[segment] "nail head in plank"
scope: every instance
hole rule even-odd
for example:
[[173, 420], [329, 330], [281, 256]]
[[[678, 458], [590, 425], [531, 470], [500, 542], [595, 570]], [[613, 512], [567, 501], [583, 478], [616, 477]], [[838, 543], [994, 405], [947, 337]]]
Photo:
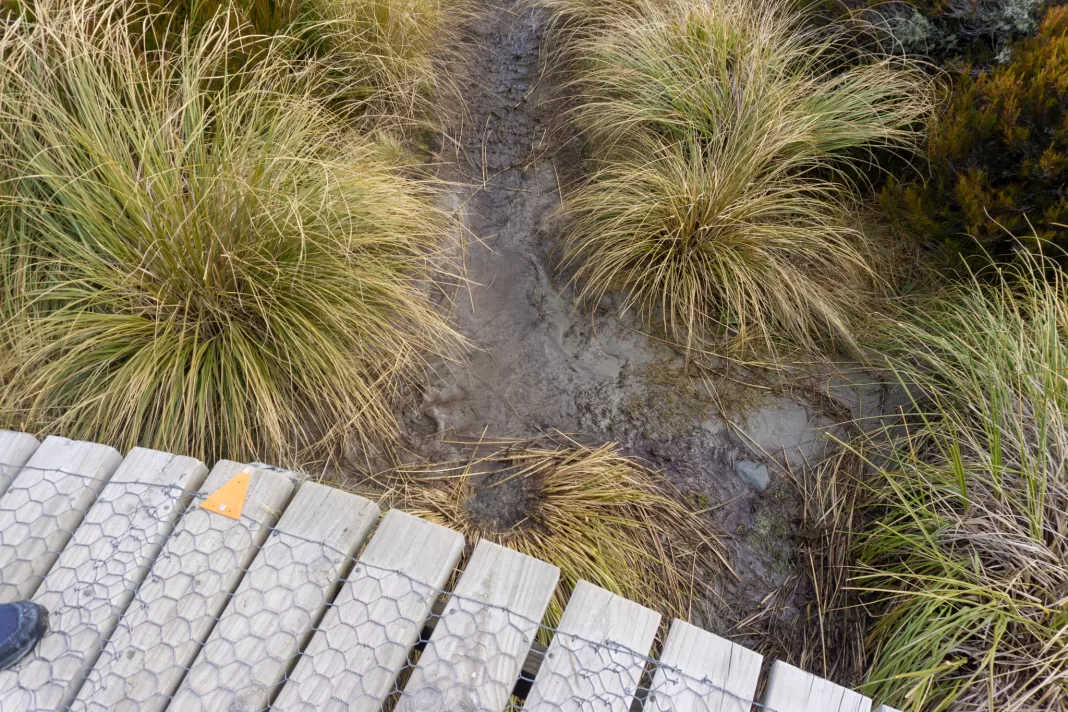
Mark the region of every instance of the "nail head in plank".
[[196, 459], [136, 447], [130, 452], [104, 488], [37, 591], [33, 600], [49, 611], [49, 631], [29, 657], [23, 658], [17, 668], [0, 673], [0, 709], [54, 709], [67, 707], [99, 655], [102, 643], [107, 641], [127, 604], [148, 570], [189, 498], [188, 490], [199, 487], [208, 469]]
[[396, 712], [443, 712], [460, 709], [470, 712], [502, 712], [508, 703], [523, 662], [539, 627], [541, 618], [556, 586], [559, 574], [557, 567], [484, 540], [478, 543], [466, 568], [408, 682]]
[[651, 687], [646, 707], [653, 712], [749, 712], [756, 693], [762, 661], [761, 655], [676, 618], [670, 628]]
[[361, 497], [319, 484], [307, 483], [301, 486], [248, 572], [176, 694], [170, 708], [193, 712], [265, 709], [280, 686], [336, 592], [343, 573], [381, 513], [377, 505]]
[[26, 432], [6, 431], [0, 431], [0, 496], [5, 493], [13, 480], [40, 445], [39, 441], [33, 436]]
[[72, 710], [159, 712], [166, 708], [181, 681], [263, 543], [292, 492], [292, 482], [282, 474], [253, 470], [242, 518], [239, 522], [198, 508], [199, 503], [246, 466], [240, 463], [222, 460], [214, 466], [197, 497], [189, 505], [162, 550], [79, 693]]
[[579, 581], [572, 594], [536, 677], [523, 709], [532, 712], [627, 712], [634, 698], [660, 619], [658, 613], [585, 581]]
[[395, 678], [404, 666], [439, 593], [445, 585], [464, 547], [464, 537], [459, 533], [394, 509], [387, 513], [319, 627], [271, 709], [280, 712], [377, 712], [395, 687]]
[[870, 712], [872, 701], [860, 694], [805, 672], [781, 661], [775, 661], [771, 667], [763, 701], [764, 706], [776, 712]]
[[0, 603], [31, 598], [93, 503], [101, 489], [122, 461], [120, 454], [112, 447], [51, 436], [36, 450], [0, 500]]

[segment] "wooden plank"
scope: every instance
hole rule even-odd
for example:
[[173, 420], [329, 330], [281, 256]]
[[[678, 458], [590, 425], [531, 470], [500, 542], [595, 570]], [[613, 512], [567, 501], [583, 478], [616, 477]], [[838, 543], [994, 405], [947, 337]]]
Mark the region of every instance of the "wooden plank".
[[49, 631], [29, 657], [23, 659], [15, 669], [0, 672], [0, 709], [25, 710], [51, 710], [68, 706], [99, 655], [102, 644], [107, 641], [138, 585], [144, 578], [190, 496], [188, 490], [199, 487], [208, 469], [196, 459], [135, 447], [108, 482], [37, 591], [34, 600], [50, 612]]
[[887, 705], [880, 705], [874, 712], [898, 712], [900, 711]]
[[523, 708], [531, 712], [628, 712], [635, 695], [661, 618], [658, 613], [585, 581], [579, 581], [573, 592]]
[[522, 664], [538, 630], [541, 618], [557, 583], [559, 570], [554, 566], [486, 541], [480, 541], [413, 672], [397, 707], [397, 712], [444, 712], [451, 710], [502, 712], [508, 703]]
[[[533, 681], [537, 673], [540, 668], [547, 650], [547, 645], [536, 638], [533, 642], [521, 669], [520, 678], [527, 681]], [[431, 621], [436, 621], [444, 611], [446, 600], [442, 597], [438, 597], [431, 608], [431, 612], [429, 617]]]
[[0, 499], [0, 603], [31, 598], [78, 526], [103, 486], [122, 461], [120, 454], [112, 447], [51, 436], [37, 449]]
[[650, 690], [647, 706], [653, 712], [749, 712], [755, 697], [762, 661], [761, 655], [676, 618], [672, 624]]
[[199, 508], [199, 502], [238, 473], [245, 465], [223, 460], [214, 466], [199, 494], [189, 506], [132, 601], [73, 704], [72, 709], [159, 712], [167, 707], [174, 693], [275, 522], [294, 487], [288, 477], [276, 473], [253, 470], [241, 520], [234, 520]]
[[764, 706], [778, 712], [870, 712], [872, 701], [858, 693], [807, 673], [795, 667], [777, 660], [771, 667], [763, 701]]
[[361, 497], [318, 484], [308, 483], [302, 485], [244, 579], [174, 698], [171, 709], [195, 712], [242, 710], [265, 710], [285, 679], [337, 589], [358, 548], [380, 516], [379, 506]]
[[6, 492], [12, 481], [39, 446], [39, 441], [28, 433], [12, 431], [0, 430], [0, 496]]
[[277, 712], [378, 712], [387, 696], [395, 689], [395, 678], [405, 664], [440, 591], [444, 587], [464, 547], [463, 535], [397, 510], [388, 511], [318, 629], [271, 709]]

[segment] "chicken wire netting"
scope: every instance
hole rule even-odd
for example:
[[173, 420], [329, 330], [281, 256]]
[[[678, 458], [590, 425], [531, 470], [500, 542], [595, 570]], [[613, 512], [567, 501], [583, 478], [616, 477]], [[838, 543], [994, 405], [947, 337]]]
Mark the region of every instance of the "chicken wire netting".
[[[706, 679], [698, 679], [611, 640], [589, 640], [471, 596], [443, 590], [447, 572], [439, 583], [364, 560], [354, 545], [349, 552], [275, 526], [287, 504], [231, 519], [199, 507], [209, 493], [167, 484], [90, 477], [58, 468], [0, 466], [10, 484], [0, 500], [0, 602], [31, 598], [49, 611], [50, 631], [30, 655], [0, 674], [0, 710], [178, 710], [315, 710], [497, 712], [510, 708], [539, 710], [739, 712], [761, 706]], [[290, 509], [302, 491], [316, 485], [297, 485]]]

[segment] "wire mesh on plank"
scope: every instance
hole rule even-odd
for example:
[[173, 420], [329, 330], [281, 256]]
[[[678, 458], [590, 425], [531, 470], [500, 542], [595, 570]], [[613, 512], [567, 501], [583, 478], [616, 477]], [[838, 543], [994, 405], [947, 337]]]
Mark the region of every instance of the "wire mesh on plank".
[[[608, 639], [596, 640], [541, 626], [541, 621], [486, 602], [478, 591], [464, 596], [441, 589], [459, 552], [455, 542], [438, 551], [425, 531], [407, 544], [382, 521], [361, 553], [278, 529], [289, 491], [281, 485], [257, 507], [235, 520], [198, 508], [211, 489], [113, 480], [100, 489], [90, 477], [83, 484], [100, 494], [88, 503], [66, 484], [41, 500], [42, 483], [77, 481], [80, 475], [59, 469], [23, 468], [0, 500], [0, 510], [12, 507], [20, 513], [0, 534], [0, 555], [34, 565], [4, 569], [0, 587], [24, 585], [49, 612], [52, 630], [32, 654], [0, 675], [0, 710], [39, 710], [318, 710], [498, 712], [508, 708], [556, 712], [570, 711], [739, 712], [753, 708], [752, 692], [738, 695], [714, 675], [698, 679]], [[421, 578], [411, 565], [391, 567], [365, 561], [379, 536], [392, 540], [395, 549], [421, 551], [423, 572], [427, 559], [440, 562], [436, 570]], [[48, 540], [68, 542], [51, 566], [35, 562], [52, 552]], [[539, 632], [549, 632], [549, 649], [534, 644]], [[55, 515], [54, 498], [63, 498], [65, 515]]]

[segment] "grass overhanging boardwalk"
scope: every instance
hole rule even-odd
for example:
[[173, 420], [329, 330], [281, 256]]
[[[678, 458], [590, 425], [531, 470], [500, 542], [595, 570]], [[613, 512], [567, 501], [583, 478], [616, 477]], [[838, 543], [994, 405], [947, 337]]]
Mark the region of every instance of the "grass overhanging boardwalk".
[[[273, 469], [252, 469], [239, 519], [201, 509], [200, 502], [248, 466], [224, 460], [209, 468], [191, 458], [138, 448], [124, 456], [104, 445], [0, 431], [0, 602], [28, 596], [50, 610], [50, 632], [30, 656], [0, 675], [0, 710], [160, 711], [329, 710], [428, 712], [500, 712], [521, 707], [540, 712], [628, 712], [632, 710], [695, 712], [870, 712], [869, 699], [777, 661], [771, 666], [761, 699], [755, 702], [762, 662], [760, 655], [681, 621], [674, 621], [656, 659], [651, 658], [660, 614], [583, 581], [572, 594], [558, 629], [550, 632], [540, 624], [560, 574], [554, 566], [488, 542], [478, 542], [462, 571], [453, 574], [465, 543], [460, 534], [396, 510], [384, 514], [371, 501]], [[537, 642], [540, 634], [552, 633], [547, 647]]]

